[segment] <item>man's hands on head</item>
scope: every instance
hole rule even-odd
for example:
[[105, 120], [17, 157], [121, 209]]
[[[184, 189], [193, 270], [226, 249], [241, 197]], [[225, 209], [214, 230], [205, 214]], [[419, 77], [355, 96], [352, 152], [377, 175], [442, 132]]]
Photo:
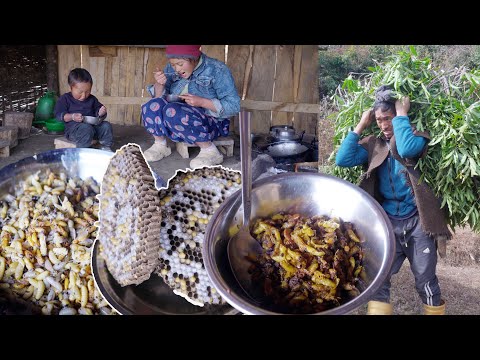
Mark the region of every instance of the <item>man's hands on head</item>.
[[408, 96], [406, 96], [396, 100], [395, 104], [396, 112], [397, 116], [407, 116], [407, 114], [410, 108], [410, 100]]
[[369, 109], [365, 111], [364, 111], [362, 115], [361, 119], [357, 126], [355, 127], [354, 132], [360, 135], [366, 128], [372, 124], [375, 119], [373, 109]]

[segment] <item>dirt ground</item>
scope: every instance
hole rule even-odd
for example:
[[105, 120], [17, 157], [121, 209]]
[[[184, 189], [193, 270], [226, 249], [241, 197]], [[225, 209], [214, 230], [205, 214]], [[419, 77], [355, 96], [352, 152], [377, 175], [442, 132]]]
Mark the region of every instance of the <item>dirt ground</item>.
[[[447, 258], [439, 259], [437, 267], [437, 274], [442, 293], [442, 297], [446, 303], [446, 315], [480, 315], [480, 235], [473, 232], [468, 228], [458, 228], [455, 233], [453, 239], [447, 243]], [[399, 272], [392, 278], [391, 299], [395, 315], [419, 315], [423, 312], [421, 300], [415, 289], [414, 279], [407, 259]], [[359, 315], [366, 315], [366, 305], [357, 310], [352, 314]]]

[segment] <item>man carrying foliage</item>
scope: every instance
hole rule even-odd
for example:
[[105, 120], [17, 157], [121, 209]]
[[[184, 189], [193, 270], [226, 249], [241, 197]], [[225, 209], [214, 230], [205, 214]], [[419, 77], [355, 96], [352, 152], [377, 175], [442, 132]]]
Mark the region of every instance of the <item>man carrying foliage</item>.
[[[383, 207], [390, 219], [396, 239], [396, 250], [392, 267], [389, 275], [379, 290], [368, 304], [368, 314], [393, 314], [390, 298], [391, 276], [399, 271], [405, 259], [408, 258], [415, 280], [417, 291], [423, 301], [425, 314], [445, 314], [445, 306], [436, 275], [437, 255], [437, 243], [444, 244], [451, 236], [444, 211], [440, 207], [441, 203], [424, 181], [419, 182], [421, 173], [415, 168], [418, 159], [426, 155], [428, 142], [430, 138], [427, 133], [417, 131], [411, 124], [407, 114], [410, 107], [410, 98], [395, 99], [392, 91], [386, 86], [381, 86], [376, 90], [374, 108], [364, 111], [361, 119], [353, 131], [349, 132], [340, 147], [336, 156], [336, 165], [344, 167], [366, 165], [366, 171], [362, 176], [360, 186], [376, 199]], [[375, 121], [382, 132], [378, 137], [371, 135], [360, 140], [361, 133]], [[438, 248], [440, 255], [444, 256], [444, 246]]]

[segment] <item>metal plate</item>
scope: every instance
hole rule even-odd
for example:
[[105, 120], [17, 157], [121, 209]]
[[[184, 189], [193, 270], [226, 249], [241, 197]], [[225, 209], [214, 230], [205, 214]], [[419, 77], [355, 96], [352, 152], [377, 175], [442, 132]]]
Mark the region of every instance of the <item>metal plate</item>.
[[121, 287], [109, 272], [103, 259], [99, 254], [99, 242], [96, 240], [92, 253], [92, 270], [97, 287], [101, 293], [113, 308], [123, 315], [216, 315], [232, 315], [239, 314], [239, 311], [228, 305], [206, 305], [203, 307], [195, 306], [183, 298], [173, 293], [172, 289], [156, 274], [152, 274], [148, 280], [137, 286], [132, 285]]

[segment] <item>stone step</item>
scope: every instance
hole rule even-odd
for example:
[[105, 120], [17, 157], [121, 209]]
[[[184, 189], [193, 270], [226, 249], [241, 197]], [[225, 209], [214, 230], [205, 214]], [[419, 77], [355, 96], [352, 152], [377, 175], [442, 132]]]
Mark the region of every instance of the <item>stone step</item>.
[[7, 140], [0, 140], [0, 157], [9, 157], [10, 155], [10, 142]]
[[12, 148], [18, 145], [18, 127], [16, 126], [0, 126], [0, 140], [7, 140], [9, 143], [10, 148]]
[[[76, 146], [75, 142], [69, 140], [65, 137], [59, 137], [54, 140], [55, 149], [64, 148], [76, 148]], [[93, 146], [99, 142], [97, 140], [93, 140], [92, 143]]]

